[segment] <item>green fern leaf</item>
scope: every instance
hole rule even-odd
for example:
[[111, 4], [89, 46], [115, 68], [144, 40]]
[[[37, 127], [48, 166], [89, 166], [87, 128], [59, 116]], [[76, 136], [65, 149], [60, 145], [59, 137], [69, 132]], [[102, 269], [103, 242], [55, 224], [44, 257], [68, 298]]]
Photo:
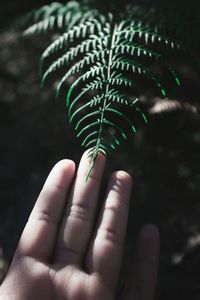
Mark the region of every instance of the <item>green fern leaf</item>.
[[[132, 116], [138, 113], [147, 124], [147, 117], [136, 104], [140, 97], [141, 92], [138, 86], [138, 79], [149, 79], [159, 91], [162, 97], [166, 97], [167, 93], [163, 79], [150, 68], [151, 64], [156, 64], [167, 69], [170, 75], [179, 87], [180, 81], [175, 71], [168, 63], [162, 52], [162, 47], [178, 52], [180, 46], [178, 42], [160, 32], [158, 28], [140, 20], [136, 17], [131, 19], [117, 20], [112, 14], [102, 15], [97, 11], [72, 1], [66, 4], [55, 3], [44, 7], [35, 14], [35, 23], [25, 31], [24, 35], [33, 35], [53, 29], [58, 29], [59, 35], [42, 53], [40, 61], [40, 68], [42, 75], [41, 85], [43, 85], [49, 76], [59, 70], [63, 72], [56, 89], [56, 97], [60, 95], [61, 89], [65, 90], [70, 82], [66, 98], [66, 103], [69, 121], [75, 129], [76, 135], [82, 142], [82, 147], [91, 148], [88, 155], [93, 159], [86, 179], [88, 179], [96, 160], [98, 153], [109, 154], [119, 146], [123, 140], [127, 139], [129, 132], [136, 133], [136, 127]], [[130, 97], [131, 92], [134, 96]]]
[[88, 10], [87, 6], [81, 5], [75, 1], [71, 1], [64, 5], [57, 2], [53, 2], [52, 4], [43, 6], [42, 8], [35, 12], [33, 12], [33, 21], [36, 22], [24, 31], [24, 36], [29, 36], [37, 34], [46, 33], [47, 31], [56, 29], [58, 30], [69, 29], [73, 27], [74, 25], [82, 23], [86, 21], [94, 18], [97, 14], [96, 10]]
[[[59, 58], [54, 61], [45, 72], [43, 75], [42, 80], [41, 82], [43, 86], [48, 76], [62, 67], [68, 64], [73, 61], [76, 57], [84, 53], [89, 53], [90, 51], [94, 51], [97, 49], [97, 44], [98, 42], [98, 46], [102, 40], [95, 39], [95, 37], [91, 35], [89, 39], [85, 40], [79, 45], [75, 47], [73, 47], [63, 55]], [[109, 36], [105, 37], [104, 36], [103, 42], [104, 40], [104, 46], [108, 44], [108, 40]], [[40, 67], [40, 73], [42, 73], [42, 62], [44, 59], [43, 55]], [[103, 50], [103, 44], [102, 47], [98, 47], [99, 48]]]

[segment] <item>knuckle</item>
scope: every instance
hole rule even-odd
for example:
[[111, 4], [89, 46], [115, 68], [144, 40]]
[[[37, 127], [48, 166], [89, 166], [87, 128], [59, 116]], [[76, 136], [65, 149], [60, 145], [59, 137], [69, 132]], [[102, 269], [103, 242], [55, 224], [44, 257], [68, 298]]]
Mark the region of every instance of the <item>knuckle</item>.
[[49, 223], [58, 224], [58, 220], [57, 220], [54, 218], [53, 218], [52, 214], [47, 211], [40, 211], [36, 212], [32, 212], [32, 214], [30, 216], [28, 221], [30, 222], [33, 221], [43, 221]]
[[72, 218], [79, 219], [85, 222], [90, 222], [92, 219], [92, 210], [90, 206], [86, 204], [80, 204], [72, 203], [71, 207], [70, 208], [69, 218]]
[[97, 234], [97, 239], [101, 239], [100, 240], [112, 243], [112, 244], [121, 248], [123, 248], [123, 244], [122, 240], [118, 237], [117, 231], [114, 230], [109, 228], [99, 228]]

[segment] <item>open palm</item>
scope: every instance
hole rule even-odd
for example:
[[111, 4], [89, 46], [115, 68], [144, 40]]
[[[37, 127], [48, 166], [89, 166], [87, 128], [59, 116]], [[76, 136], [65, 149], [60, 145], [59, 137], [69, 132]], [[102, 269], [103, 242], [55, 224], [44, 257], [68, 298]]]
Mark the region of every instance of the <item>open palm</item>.
[[[105, 166], [106, 160], [104, 156], [100, 154], [87, 183], [85, 179], [90, 163], [85, 152], [82, 159], [75, 177], [75, 164], [69, 160], [60, 161], [52, 170], [40, 194], [24, 230], [8, 273], [0, 289], [0, 299], [5, 300], [109, 300], [114, 300], [116, 296], [116, 290], [122, 258], [129, 208], [129, 204], [132, 186], [132, 179], [125, 171], [114, 172], [111, 177], [105, 199], [99, 215], [97, 216], [97, 204], [101, 180]], [[137, 250], [133, 271], [127, 285], [123, 300], [152, 300], [156, 281], [159, 247], [159, 236], [156, 228], [152, 225], [147, 225], [141, 231], [138, 239]]]

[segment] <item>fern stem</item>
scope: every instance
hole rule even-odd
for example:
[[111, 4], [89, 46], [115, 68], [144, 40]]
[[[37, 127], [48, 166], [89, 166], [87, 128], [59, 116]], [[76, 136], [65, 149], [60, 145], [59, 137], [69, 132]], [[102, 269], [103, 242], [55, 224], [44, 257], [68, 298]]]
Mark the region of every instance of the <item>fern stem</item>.
[[110, 84], [109, 82], [111, 77], [111, 68], [113, 56], [114, 51], [113, 50], [116, 42], [116, 38], [117, 34], [118, 26], [117, 24], [114, 24], [111, 42], [108, 60], [107, 75], [107, 80], [105, 97], [104, 99], [103, 106], [100, 113], [101, 114], [100, 119], [100, 128], [97, 140], [97, 142], [92, 155], [92, 160], [90, 169], [86, 177], [86, 183], [91, 173], [95, 163], [99, 150], [100, 149], [102, 148], [102, 142], [101, 144], [102, 139], [102, 135], [103, 125], [106, 123], [104, 119], [106, 109], [108, 106], [107, 102], [108, 98], [107, 96], [109, 92]]
[[102, 131], [103, 127], [103, 123], [105, 112], [107, 105], [107, 96], [109, 92], [109, 89], [110, 85], [109, 81], [111, 77], [111, 69], [113, 54], [113, 50], [115, 43], [116, 39], [116, 35], [118, 27], [117, 23], [116, 25], [115, 23], [112, 35], [111, 45], [109, 53], [108, 63], [107, 74], [107, 78], [106, 91], [103, 106], [101, 113], [100, 129], [99, 134], [99, 139], [102, 139], [100, 138]]

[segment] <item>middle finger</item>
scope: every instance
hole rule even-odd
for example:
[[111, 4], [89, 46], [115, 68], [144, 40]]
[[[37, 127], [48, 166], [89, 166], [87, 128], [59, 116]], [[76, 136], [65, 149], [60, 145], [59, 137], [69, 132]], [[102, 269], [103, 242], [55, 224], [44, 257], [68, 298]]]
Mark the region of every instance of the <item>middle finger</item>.
[[88, 151], [86, 151], [81, 159], [74, 184], [67, 203], [65, 215], [63, 218], [57, 243], [54, 260], [56, 263], [73, 264], [80, 264], [84, 256], [92, 233], [99, 191], [102, 176], [105, 166], [106, 160], [104, 154], [99, 154], [91, 174], [87, 182], [86, 181], [86, 176], [90, 167], [91, 160], [88, 156]]

